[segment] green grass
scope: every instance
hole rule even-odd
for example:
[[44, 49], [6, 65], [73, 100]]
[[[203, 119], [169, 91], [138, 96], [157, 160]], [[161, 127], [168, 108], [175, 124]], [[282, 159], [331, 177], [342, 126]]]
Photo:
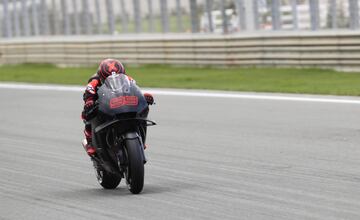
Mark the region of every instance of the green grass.
[[[343, 95], [360, 96], [360, 73], [343, 73], [330, 70], [312, 69], [270, 68], [233, 68], [225, 69], [186, 67], [176, 67], [157, 65], [148, 65], [139, 67], [127, 66], [128, 74], [135, 78], [138, 84], [143, 87], [181, 88], [244, 91], [271, 92], [294, 93], [321, 94]], [[87, 79], [96, 71], [96, 67], [90, 68], [58, 68], [54, 66], [45, 64], [43, 65], [25, 64], [27, 65], [5, 66], [0, 67], [0, 81], [26, 82], [37, 83], [63, 84], [84, 85], [87, 83]]]

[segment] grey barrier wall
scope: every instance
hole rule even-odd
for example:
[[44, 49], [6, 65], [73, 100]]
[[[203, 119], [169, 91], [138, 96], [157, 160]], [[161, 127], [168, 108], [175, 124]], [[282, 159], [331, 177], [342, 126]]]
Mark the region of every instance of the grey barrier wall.
[[248, 66], [313, 67], [328, 68], [346, 70], [360, 70], [360, 32], [344, 31], [340, 32], [270, 32], [236, 35], [150, 35], [146, 36], [140, 35], [133, 35], [93, 37], [65, 37], [17, 39], [0, 40], [0, 64], [37, 63], [50, 63], [62, 66], [96, 66], [101, 59], [110, 57], [120, 59], [126, 64], [155, 64], [223, 66]]

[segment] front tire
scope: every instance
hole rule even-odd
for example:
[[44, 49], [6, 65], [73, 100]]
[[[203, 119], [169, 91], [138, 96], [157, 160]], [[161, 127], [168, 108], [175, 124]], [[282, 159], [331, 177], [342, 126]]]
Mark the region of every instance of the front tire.
[[140, 141], [137, 139], [131, 139], [126, 141], [127, 154], [129, 163], [126, 172], [127, 184], [130, 192], [134, 194], [137, 194], [141, 192], [143, 188], [144, 182], [144, 163], [141, 150], [143, 150]]

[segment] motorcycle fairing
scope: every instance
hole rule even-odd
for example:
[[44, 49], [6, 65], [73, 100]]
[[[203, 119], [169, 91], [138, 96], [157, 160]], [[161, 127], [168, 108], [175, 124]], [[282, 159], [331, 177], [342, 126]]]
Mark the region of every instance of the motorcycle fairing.
[[134, 82], [130, 81], [126, 75], [122, 74], [113, 74], [105, 79], [104, 84], [99, 88], [98, 92], [99, 112], [109, 116], [115, 116], [119, 114], [132, 112], [139, 113], [143, 112], [148, 106], [145, 98], [139, 88]]

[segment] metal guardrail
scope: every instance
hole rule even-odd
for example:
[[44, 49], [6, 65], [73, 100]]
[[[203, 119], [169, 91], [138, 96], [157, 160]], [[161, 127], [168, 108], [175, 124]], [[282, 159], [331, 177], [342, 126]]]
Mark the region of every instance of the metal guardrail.
[[146, 33], [220, 33], [227, 34], [266, 30], [271, 31], [288, 30], [311, 30], [315, 31], [332, 29], [359, 30], [359, 0], [218, 0], [132, 0], [0, 0], [0, 38], [19, 38], [33, 36], [108, 35], [119, 35], [133, 33], [141, 34]]
[[159, 64], [213, 66], [249, 66], [314, 67], [348, 70], [360, 70], [360, 33], [349, 32], [302, 32], [298, 33], [292, 32], [269, 32], [240, 35], [150, 35], [146, 36], [140, 35], [128, 35], [120, 37], [89, 37], [43, 38], [17, 39], [0, 41], [0, 64], [35, 63], [50, 63], [62, 66], [95, 66], [102, 59], [110, 57], [119, 59], [126, 64]]

